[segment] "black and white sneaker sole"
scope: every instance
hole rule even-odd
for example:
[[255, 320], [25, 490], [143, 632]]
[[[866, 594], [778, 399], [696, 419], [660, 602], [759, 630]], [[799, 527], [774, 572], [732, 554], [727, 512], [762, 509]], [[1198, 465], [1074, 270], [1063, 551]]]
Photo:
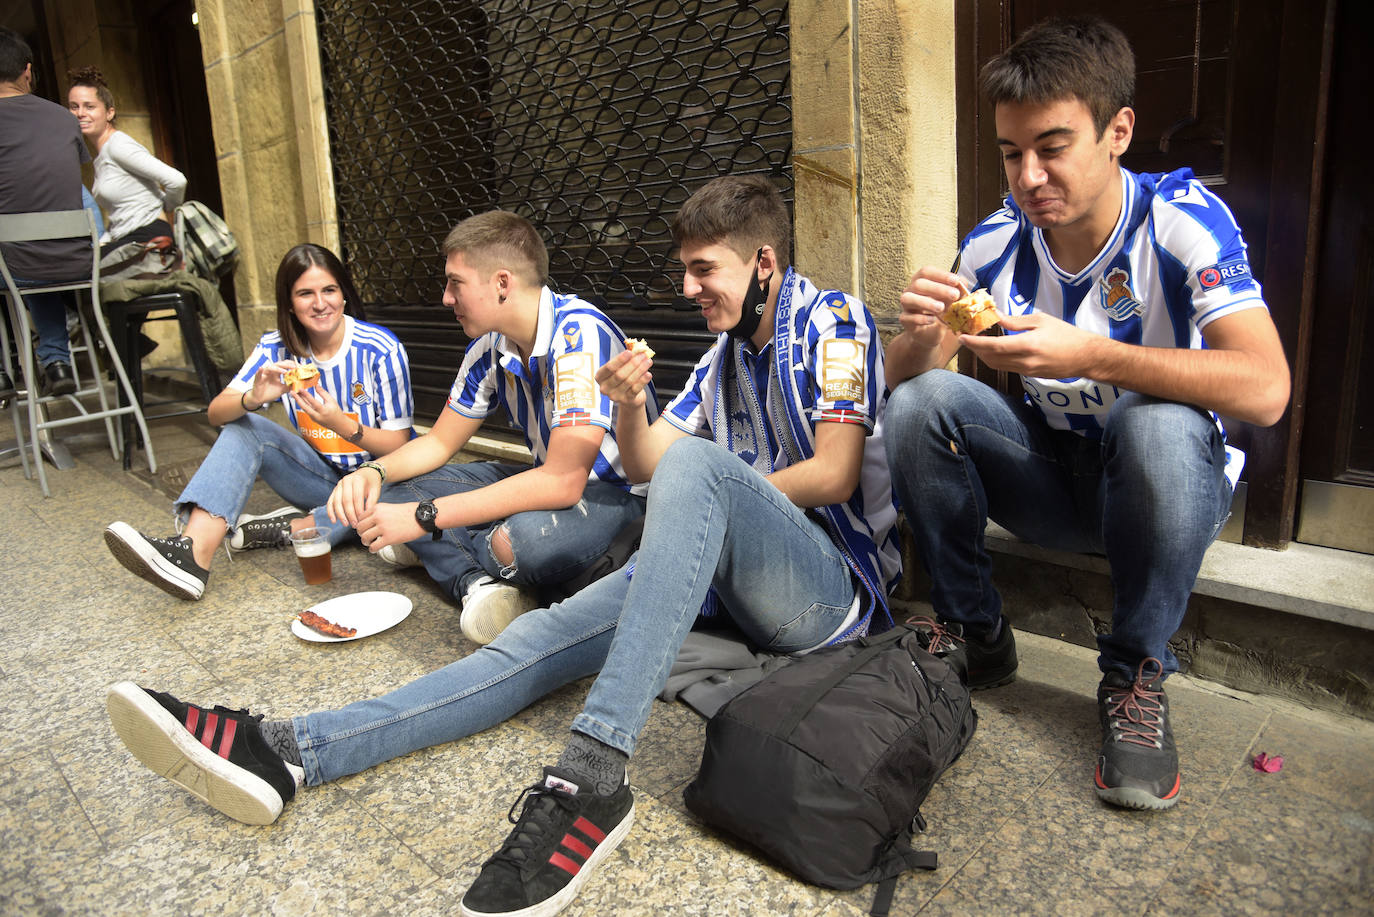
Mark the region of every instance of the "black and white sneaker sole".
[[471, 909], [460, 903], [460, 913], [466, 917], [553, 917], [567, 907], [608, 856], [617, 848], [627, 835], [633, 822], [635, 810], [633, 801], [631, 807], [617, 825], [596, 848], [566, 886], [548, 899], [517, 911], [503, 912], [498, 915]]
[[109, 525], [104, 532], [104, 538], [108, 548], [117, 560], [129, 571], [176, 597], [195, 601], [202, 597], [205, 586], [196, 576], [170, 562], [138, 532], [126, 523], [116, 522]]
[[133, 682], [122, 682], [109, 687], [106, 701], [107, 711], [118, 735], [130, 752], [153, 772], [171, 781], [208, 805], [241, 822], [256, 825], [272, 824], [282, 812], [283, 804], [280, 794], [264, 780], [219, 756], [202, 744], [155, 699]]

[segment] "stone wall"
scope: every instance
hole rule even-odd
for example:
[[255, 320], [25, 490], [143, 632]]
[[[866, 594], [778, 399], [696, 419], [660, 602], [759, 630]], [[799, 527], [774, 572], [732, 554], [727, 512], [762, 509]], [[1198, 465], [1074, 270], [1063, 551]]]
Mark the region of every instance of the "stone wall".
[[791, 26], [796, 245], [798, 266], [821, 286], [848, 289], [866, 300], [874, 312], [890, 320], [897, 308], [897, 297], [916, 268], [924, 263], [949, 264], [955, 252], [957, 187], [954, 104], [954, 6], [938, 0], [861, 0], [856, 4], [837, 4], [816, 0], [792, 0]]
[[338, 249], [312, 2], [302, 0], [196, 0], [226, 221], [241, 245], [241, 259], [235, 277], [242, 334], [246, 347], [275, 325], [274, 280], [277, 263], [288, 248], [302, 241], [314, 241]]
[[[922, 263], [949, 263], [956, 243], [955, 194], [953, 8], [940, 0], [862, 0], [857, 5], [795, 0], [791, 4], [792, 75], [797, 262], [818, 284], [851, 290], [890, 318], [911, 272]], [[236, 279], [246, 343], [273, 323], [271, 277], [282, 251], [305, 238], [337, 248], [337, 229], [312, 0], [197, 0], [226, 214], [245, 252]]]

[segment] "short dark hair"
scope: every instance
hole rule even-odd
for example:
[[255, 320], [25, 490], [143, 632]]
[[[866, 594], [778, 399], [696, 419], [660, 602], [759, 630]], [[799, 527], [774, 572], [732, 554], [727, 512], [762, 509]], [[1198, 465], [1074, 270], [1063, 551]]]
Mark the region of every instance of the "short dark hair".
[[1031, 27], [1004, 52], [988, 61], [980, 72], [980, 87], [994, 106], [1003, 103], [1045, 104], [1076, 97], [1088, 107], [1099, 137], [1119, 110], [1133, 104], [1135, 77], [1135, 59], [1126, 36], [1118, 28], [1097, 17], [1050, 18]]
[[299, 278], [312, 267], [319, 267], [331, 274], [339, 286], [345, 301], [344, 312], [359, 320], [366, 320], [362, 303], [347, 269], [336, 255], [325, 247], [312, 243], [303, 243], [295, 246], [284, 255], [277, 270], [275, 285], [277, 313], [277, 327], [284, 345], [291, 354], [297, 357], [309, 356], [309, 343], [305, 328], [296, 317], [292, 305], [292, 289]]
[[534, 288], [543, 286], [548, 275], [549, 259], [546, 245], [531, 222], [520, 215], [506, 211], [494, 210], [468, 217], [455, 225], [446, 238], [443, 247], [445, 258], [456, 252], [462, 252], [469, 263], [480, 272], [491, 274], [498, 270], [508, 270], [524, 284]]
[[23, 74], [25, 67], [33, 62], [33, 54], [31, 48], [19, 33], [7, 28], [0, 27], [0, 82], [15, 82]]
[[670, 228], [673, 240], [679, 248], [685, 244], [723, 244], [746, 260], [752, 260], [757, 250], [765, 245], [772, 247], [782, 267], [790, 263], [791, 225], [790, 215], [779, 191], [766, 177], [759, 175], [727, 175], [712, 180], [690, 196], [673, 219]]

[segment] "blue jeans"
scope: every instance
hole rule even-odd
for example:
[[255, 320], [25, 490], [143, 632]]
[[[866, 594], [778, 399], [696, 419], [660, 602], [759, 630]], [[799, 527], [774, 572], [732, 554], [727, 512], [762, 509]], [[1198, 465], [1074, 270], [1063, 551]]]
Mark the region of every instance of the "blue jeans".
[[176, 501], [176, 511], [184, 521], [193, 506], [198, 506], [207, 512], [226, 521], [231, 531], [259, 476], [285, 501], [296, 507], [311, 507], [316, 526], [329, 533], [331, 544], [337, 545], [357, 535], [346, 523], [331, 523], [324, 505], [340, 476], [333, 466], [296, 433], [264, 417], [250, 413], [223, 426], [213, 447]]
[[1190, 406], [1126, 392], [1109, 411], [1100, 442], [1048, 427], [1038, 410], [964, 375], [935, 370], [901, 383], [889, 399], [885, 421], [887, 451], [895, 488], [912, 529], [916, 549], [930, 577], [932, 606], [940, 617], [980, 628], [993, 627], [1001, 614], [1001, 598], [991, 582], [991, 562], [984, 543], [984, 527], [989, 516], [1021, 539], [1054, 549], [1105, 554], [1109, 563], [1115, 596], [1111, 632], [1098, 637], [1099, 668], [1133, 677], [1140, 662], [1150, 656], [1162, 661], [1166, 674], [1178, 669], [1167, 642], [1180, 626], [1203, 555], [1228, 517], [1232, 490], [1225, 477], [1224, 439], [1207, 413]]
[[[438, 542], [428, 535], [409, 543], [433, 580], [455, 601], [460, 601], [473, 581], [487, 575], [521, 585], [534, 586], [558, 584], [577, 575], [604, 554], [616, 533], [644, 514], [644, 499], [614, 485], [589, 481], [579, 502], [568, 509], [529, 511], [481, 525], [446, 529]], [[477, 462], [445, 465], [434, 471], [384, 488], [380, 500], [390, 503], [417, 502], [475, 490], [529, 469], [525, 466]], [[493, 556], [490, 544], [492, 536], [503, 527], [510, 541], [514, 563], [504, 566]]]
[[824, 642], [845, 622], [857, 592], [849, 566], [824, 527], [737, 456], [708, 440], [691, 437], [674, 441], [660, 461], [651, 480], [644, 531], [633, 574], [606, 662], [572, 728], [629, 755], [708, 591], [714, 586], [732, 621], [754, 645], [776, 654], [808, 650]]
[[622, 569], [600, 579], [568, 601], [528, 613], [514, 620], [493, 642], [386, 695], [353, 703], [337, 710], [314, 713], [292, 719], [309, 786], [337, 779], [416, 750], [459, 739], [500, 723], [557, 688], [598, 671], [604, 661], [629, 582]]
[[15, 281], [21, 292], [21, 297], [29, 311], [37, 341], [34, 350], [37, 363], [41, 369], [57, 362], [72, 363], [67, 326], [67, 305], [71, 294], [63, 292], [25, 294], [21, 291], [27, 286], [42, 286], [56, 281], [31, 281], [16, 277]]
[[574, 727], [629, 753], [710, 585], [715, 584], [736, 624], [758, 645], [780, 653], [807, 649], [826, 639], [844, 621], [856, 593], [848, 566], [823, 529], [742, 461], [709, 441], [691, 438], [675, 442], [658, 465], [650, 491], [641, 550], [631, 562], [561, 603], [519, 617], [489, 645], [384, 696], [293, 719], [309, 785], [332, 780], [424, 747], [455, 740], [500, 723], [550, 691], [605, 667]]

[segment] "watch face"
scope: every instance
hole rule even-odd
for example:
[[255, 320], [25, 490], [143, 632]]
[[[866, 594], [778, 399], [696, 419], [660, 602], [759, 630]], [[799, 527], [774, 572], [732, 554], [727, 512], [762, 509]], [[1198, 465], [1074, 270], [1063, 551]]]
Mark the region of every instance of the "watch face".
[[427, 529], [432, 530], [433, 524], [437, 516], [437, 507], [431, 502], [427, 501], [419, 504], [416, 511], [416, 519], [421, 525]]

